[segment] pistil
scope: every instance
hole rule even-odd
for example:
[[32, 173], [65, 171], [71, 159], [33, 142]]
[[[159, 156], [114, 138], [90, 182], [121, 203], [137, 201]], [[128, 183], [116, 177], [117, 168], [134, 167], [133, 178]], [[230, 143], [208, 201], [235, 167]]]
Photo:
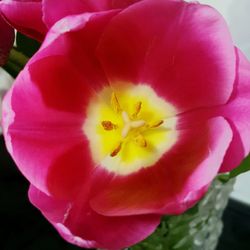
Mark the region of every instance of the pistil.
[[[117, 113], [121, 115], [123, 123], [123, 127], [121, 129], [121, 140], [118, 145], [110, 154], [111, 157], [114, 157], [118, 155], [122, 148], [123, 142], [128, 140], [132, 140], [133, 141], [140, 147], [147, 147], [147, 142], [143, 135], [142, 134], [145, 130], [153, 128], [157, 128], [163, 124], [164, 122], [163, 120], [159, 120], [151, 123], [151, 124], [146, 123], [144, 120], [136, 120], [136, 119], [141, 111], [142, 107], [142, 102], [140, 101], [136, 102], [134, 108], [134, 112], [131, 116], [125, 111], [121, 108], [119, 101], [115, 93], [113, 92], [111, 96], [111, 105], [113, 110]], [[112, 122], [108, 120], [105, 120], [101, 122], [101, 124], [104, 129], [105, 130], [110, 131], [118, 128], [118, 125], [117, 125]], [[131, 130], [134, 130], [131, 135], [133, 135], [128, 137], [129, 134]]]
[[145, 125], [146, 124], [144, 120], [131, 121], [129, 117], [129, 116], [126, 111], [123, 111], [122, 113], [122, 117], [124, 124], [124, 126], [122, 130], [122, 137], [125, 138], [127, 136], [131, 129], [139, 128]]
[[105, 169], [109, 172], [119, 175], [124, 176], [137, 172], [138, 170], [154, 166], [159, 159], [178, 142], [178, 138], [179, 134], [177, 126], [178, 120], [178, 111], [172, 104], [167, 102], [164, 98], [159, 97], [155, 91], [146, 83], [140, 83], [136, 84], [127, 82], [116, 79], [115, 82], [110, 82], [110, 86], [106, 86], [92, 97], [86, 109], [86, 117], [84, 117], [83, 132], [89, 143], [89, 149], [95, 165]]

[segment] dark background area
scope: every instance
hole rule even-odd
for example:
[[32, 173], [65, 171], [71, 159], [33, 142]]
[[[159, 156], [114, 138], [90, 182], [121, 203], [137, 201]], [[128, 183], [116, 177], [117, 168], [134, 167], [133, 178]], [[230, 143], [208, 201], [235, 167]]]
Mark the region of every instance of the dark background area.
[[[25, 179], [19, 172], [5, 149], [3, 137], [0, 135], [0, 250], [77, 250], [81, 249], [68, 243], [61, 238], [55, 230], [43, 217], [37, 209], [30, 204], [27, 197], [28, 183]], [[250, 250], [250, 207], [244, 205], [233, 200], [230, 201], [223, 217], [224, 225], [224, 230], [219, 243], [217, 250]]]

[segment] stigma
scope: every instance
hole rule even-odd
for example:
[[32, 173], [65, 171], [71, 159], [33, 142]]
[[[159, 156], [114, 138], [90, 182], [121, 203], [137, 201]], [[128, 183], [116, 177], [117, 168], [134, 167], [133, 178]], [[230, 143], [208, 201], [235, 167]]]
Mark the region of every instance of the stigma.
[[131, 120], [129, 116], [126, 111], [122, 111], [122, 117], [124, 124], [124, 128], [123, 126], [122, 132], [121, 134], [123, 138], [127, 137], [127, 136], [132, 128], [133, 129], [134, 129], [142, 127], [147, 123], [143, 120], [134, 120], [136, 121]]

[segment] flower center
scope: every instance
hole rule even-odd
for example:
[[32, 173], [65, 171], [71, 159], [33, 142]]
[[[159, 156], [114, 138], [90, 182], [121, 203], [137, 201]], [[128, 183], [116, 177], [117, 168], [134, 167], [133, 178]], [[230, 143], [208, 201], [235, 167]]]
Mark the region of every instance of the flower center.
[[[117, 156], [117, 155], [121, 150], [122, 146], [126, 141], [130, 140], [136, 144], [140, 147], [147, 147], [147, 143], [146, 139], [143, 135], [143, 134], [146, 130], [151, 129], [157, 128], [165, 122], [162, 120], [154, 122], [151, 124], [147, 124], [145, 120], [141, 119], [137, 119], [140, 112], [142, 108], [142, 103], [143, 102], [139, 101], [135, 103], [133, 113], [130, 115], [124, 110], [120, 107], [119, 101], [115, 93], [113, 91], [111, 99], [111, 105], [113, 108], [114, 112], [115, 112], [121, 115], [123, 123], [121, 129], [121, 140], [117, 146], [110, 154], [111, 157]], [[118, 129], [118, 125], [108, 120], [109, 121], [102, 121], [101, 123], [102, 125], [104, 130], [109, 131], [116, 129]]]
[[177, 139], [175, 111], [174, 107], [161, 98], [157, 96], [153, 89], [146, 85], [120, 85], [116, 88], [105, 87], [90, 103], [87, 113], [87, 117], [83, 129], [88, 139], [89, 139], [92, 156], [97, 165], [104, 167], [110, 171], [123, 175], [132, 173], [142, 168], [153, 166], [165, 152], [171, 148]]

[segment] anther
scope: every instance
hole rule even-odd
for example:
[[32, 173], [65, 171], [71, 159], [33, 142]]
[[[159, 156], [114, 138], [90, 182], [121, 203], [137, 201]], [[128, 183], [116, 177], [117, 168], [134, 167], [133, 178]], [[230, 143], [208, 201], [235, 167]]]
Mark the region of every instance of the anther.
[[110, 121], [102, 121], [101, 123], [104, 129], [109, 131], [115, 129], [117, 129], [118, 126], [115, 124], [114, 124]]
[[110, 155], [111, 157], [115, 157], [120, 151], [122, 146], [122, 142], [120, 142], [118, 146]]
[[144, 137], [140, 134], [139, 135], [135, 137], [135, 141], [138, 146], [143, 147], [147, 147], [147, 142]]
[[117, 97], [115, 93], [113, 92], [112, 91], [111, 100], [111, 105], [114, 111], [117, 113], [121, 112], [122, 109], [121, 108]]
[[135, 105], [135, 112], [131, 115], [133, 116], [131, 117], [135, 119], [140, 112], [141, 110], [142, 104], [141, 100], [139, 103], [138, 101]]
[[157, 121], [153, 123], [150, 125], [148, 126], [151, 128], [156, 128], [163, 124], [165, 122], [162, 120], [158, 121]]

